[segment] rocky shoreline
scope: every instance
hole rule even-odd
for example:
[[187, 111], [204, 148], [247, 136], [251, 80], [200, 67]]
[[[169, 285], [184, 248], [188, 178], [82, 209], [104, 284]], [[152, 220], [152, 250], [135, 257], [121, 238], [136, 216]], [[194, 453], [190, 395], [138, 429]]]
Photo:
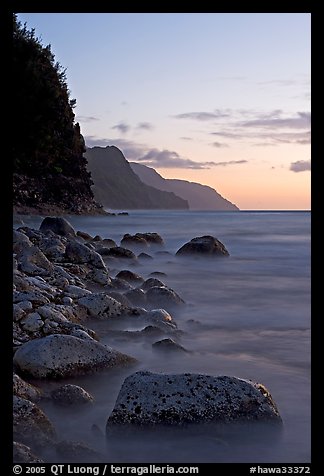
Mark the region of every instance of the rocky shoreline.
[[[105, 462], [104, 457], [81, 442], [60, 441], [54, 426], [38, 404], [43, 399], [51, 399], [55, 404], [67, 406], [73, 411], [76, 405], [92, 404], [93, 397], [78, 385], [64, 385], [64, 378], [122, 366], [136, 366], [136, 358], [103, 344], [92, 327], [95, 321], [120, 322], [123, 334], [130, 333], [143, 338], [150, 336], [154, 350], [166, 352], [189, 352], [180, 345], [178, 337], [181, 332], [172, 316], [173, 309], [186, 305], [181, 297], [156, 276], [145, 279], [127, 268], [136, 262], [153, 259], [150, 253], [155, 250], [166, 253], [163, 238], [156, 233], [125, 234], [119, 245], [108, 237], [92, 236], [80, 230], [76, 231], [64, 218], [45, 217], [38, 230], [23, 225], [13, 231], [13, 353], [14, 371], [13, 382], [14, 404], [14, 462], [47, 462], [46, 453], [47, 448], [54, 449], [58, 457], [71, 458], [71, 462]], [[185, 426], [192, 423], [250, 421], [263, 421], [281, 423], [279, 412], [269, 392], [263, 385], [232, 377], [188, 374], [176, 375], [154, 374], [147, 372], [135, 372], [124, 381], [111, 416], [107, 415], [107, 435], [117, 431], [123, 431], [160, 425]], [[176, 254], [179, 259], [186, 259], [186, 255], [203, 256], [218, 259], [229, 255], [224, 245], [213, 236], [197, 237], [181, 247]], [[33, 384], [38, 379], [61, 380], [62, 384], [48, 395]], [[128, 322], [135, 322], [139, 330], [128, 331]]]

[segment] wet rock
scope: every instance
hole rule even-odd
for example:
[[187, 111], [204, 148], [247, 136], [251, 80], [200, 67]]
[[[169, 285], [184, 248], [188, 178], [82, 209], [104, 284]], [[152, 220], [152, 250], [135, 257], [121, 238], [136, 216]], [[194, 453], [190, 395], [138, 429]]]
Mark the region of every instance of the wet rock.
[[62, 378], [87, 373], [92, 373], [100, 369], [113, 367], [117, 365], [127, 364], [136, 360], [131, 357], [121, 353], [96, 341], [88, 339], [82, 339], [68, 335], [60, 335], [54, 334], [39, 339], [35, 339], [24, 344], [19, 347], [14, 356], [14, 362], [21, 372], [37, 378]]
[[143, 278], [139, 275], [131, 271], [127, 270], [121, 270], [116, 276], [116, 278], [122, 279], [126, 281], [131, 283], [135, 283], [140, 284], [144, 282], [144, 278]]
[[268, 390], [262, 385], [234, 377], [222, 376], [217, 377], [195, 374], [180, 374], [176, 375], [156, 374], [149, 372], [137, 372], [125, 379], [119, 394], [114, 409], [107, 422], [107, 434], [119, 427], [125, 431], [125, 425], [136, 427], [151, 427], [157, 425], [167, 425], [184, 426], [190, 423], [203, 423], [207, 422], [224, 423], [235, 421], [266, 421], [281, 423], [281, 419], [277, 408]]
[[142, 237], [137, 234], [135, 235], [125, 234], [121, 241], [121, 245], [128, 248], [137, 250], [140, 249], [145, 249], [149, 246], [146, 240]]
[[125, 294], [125, 296], [133, 305], [138, 306], [145, 307], [147, 302], [145, 293], [142, 289], [138, 288], [127, 291]]
[[126, 295], [115, 291], [109, 291], [111, 292], [107, 293], [108, 295], [117, 301], [123, 306], [126, 308], [130, 308], [132, 305], [132, 304], [129, 300]]
[[166, 277], [167, 275], [167, 274], [163, 272], [155, 271], [156, 272], [151, 272], [150, 275], [152, 277], [160, 276], [162, 277]]
[[183, 299], [173, 290], [169, 288], [162, 286], [155, 286], [148, 289], [146, 293], [146, 297], [149, 304], [155, 306], [168, 307], [166, 308], [183, 305], [184, 303]]
[[165, 285], [163, 282], [156, 278], [149, 278], [142, 284], [141, 288], [145, 291], [153, 287], [165, 287]]
[[188, 242], [181, 247], [176, 253], [177, 256], [190, 255], [225, 256], [229, 256], [229, 253], [223, 244], [219, 240], [212, 236], [208, 236], [197, 237]]
[[123, 247], [117, 247], [108, 248], [104, 248], [100, 250], [100, 254], [105, 256], [112, 257], [120, 259], [129, 259], [136, 260], [136, 255], [130, 250]]
[[39, 401], [41, 397], [41, 393], [39, 389], [23, 380], [23, 379], [16, 374], [14, 372], [13, 377], [13, 394], [19, 397], [35, 402]]
[[143, 260], [153, 260], [153, 257], [150, 255], [146, 253], [142, 252], [138, 255], [138, 259]]
[[147, 243], [155, 245], [164, 245], [164, 241], [162, 237], [157, 233], [151, 233], [147, 232], [149, 233], [136, 233], [135, 237], [136, 236], [137, 236], [146, 240]]
[[174, 330], [178, 327], [177, 326], [171, 315], [164, 309], [154, 309], [152, 310], [147, 312], [144, 316], [145, 321], [149, 324], [155, 326], [156, 326], [165, 331], [170, 331]]
[[103, 240], [101, 236], [100, 235], [96, 235], [93, 239], [94, 242], [98, 241], [102, 241]]
[[40, 448], [54, 443], [56, 436], [55, 429], [50, 421], [44, 413], [35, 403], [20, 397], [14, 396], [13, 399], [13, 435], [15, 440], [17, 441], [33, 447]]
[[70, 237], [72, 236], [72, 237], [76, 236], [75, 230], [72, 226], [65, 218], [61, 217], [45, 217], [40, 226], [40, 231], [45, 232], [49, 230], [58, 235]]
[[120, 316], [125, 310], [124, 306], [123, 306], [117, 301], [104, 293], [92, 293], [91, 295], [83, 297], [78, 300], [78, 304], [84, 307], [87, 311], [90, 316], [100, 319], [105, 319]]
[[86, 277], [86, 279], [95, 283], [102, 284], [100, 285], [106, 286], [110, 284], [111, 282], [111, 278], [109, 277], [108, 270], [104, 269], [99, 269], [95, 268], [89, 272]]
[[56, 451], [58, 456], [66, 461], [70, 463], [102, 463], [106, 461], [105, 456], [101, 454], [82, 442], [70, 441], [64, 440], [56, 444]]
[[69, 241], [66, 247], [65, 254], [65, 259], [69, 262], [79, 264], [90, 264], [99, 269], [107, 269], [102, 259], [101, 255], [96, 252], [85, 245], [76, 241]]
[[82, 231], [78, 231], [77, 230], [76, 235], [87, 241], [89, 241], [93, 240], [93, 237], [87, 233]]
[[87, 404], [93, 402], [93, 397], [85, 390], [81, 387], [76, 385], [66, 384], [56, 389], [51, 392], [51, 397], [55, 403], [61, 406], [80, 405]]
[[111, 279], [111, 283], [110, 284], [112, 289], [125, 291], [133, 289], [133, 286], [128, 282], [123, 279], [115, 278], [113, 279]]
[[25, 300], [17, 303], [14, 307], [16, 306], [20, 308], [21, 309], [26, 312], [30, 312], [33, 308], [31, 301]]
[[14, 441], [13, 444], [13, 463], [43, 463], [45, 462], [33, 453], [30, 447], [18, 442]]
[[160, 340], [152, 344], [152, 348], [155, 350], [165, 352], [188, 352], [184, 347], [174, 341], [174, 340], [170, 338], [166, 338], [161, 340]]

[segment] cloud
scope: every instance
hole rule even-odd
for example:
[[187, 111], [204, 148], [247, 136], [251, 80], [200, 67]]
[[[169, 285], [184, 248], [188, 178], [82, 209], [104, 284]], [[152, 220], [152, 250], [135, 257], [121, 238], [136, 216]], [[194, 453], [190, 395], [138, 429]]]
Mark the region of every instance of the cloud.
[[76, 121], [78, 121], [82, 123], [83, 122], [91, 122], [98, 121], [99, 119], [93, 116], [76, 116]]
[[123, 122], [118, 123], [120, 124], [116, 124], [116, 125], [111, 127], [111, 129], [115, 129], [120, 131], [122, 134], [126, 134], [130, 129], [130, 127], [127, 123]]
[[214, 142], [210, 144], [212, 146], [217, 148], [228, 147], [229, 147], [228, 144], [218, 142]]
[[252, 120], [240, 123], [239, 125], [245, 127], [252, 127], [275, 128], [287, 128], [300, 129], [309, 128], [311, 123], [311, 114], [307, 112], [298, 112], [296, 117], [286, 117], [288, 118], [274, 117], [276, 118], [268, 117], [266, 118], [262, 117]]
[[179, 138], [182, 140], [189, 141], [191, 141], [193, 140], [193, 138], [184, 136]]
[[203, 111], [199, 112], [191, 112], [179, 114], [172, 116], [173, 117], [179, 119], [191, 119], [201, 121], [208, 121], [222, 118], [226, 118], [230, 117], [230, 115], [228, 111], [215, 110], [214, 112], [207, 112]]
[[311, 169], [311, 162], [310, 160], [306, 161], [300, 160], [301, 161], [292, 162], [290, 166], [290, 170], [297, 173], [298, 172], [310, 171]]
[[162, 150], [155, 148], [151, 148], [144, 144], [125, 139], [108, 139], [98, 138], [94, 136], [85, 136], [85, 140], [87, 147], [99, 146], [104, 147], [114, 145], [121, 149], [127, 160], [139, 162], [152, 167], [161, 168], [168, 168], [201, 169], [209, 169], [213, 167], [242, 164], [247, 162], [247, 160], [234, 160], [226, 162], [225, 161], [219, 162], [212, 161], [198, 162], [181, 156], [175, 151], [171, 151], [166, 149]]
[[154, 128], [153, 124], [152, 124], [148, 122], [140, 122], [136, 127], [137, 129], [148, 130], [152, 130]]
[[268, 85], [275, 84], [283, 86], [290, 86], [301, 83], [299, 81], [292, 79], [275, 79], [273, 80], [263, 81], [256, 83], [259, 85]]

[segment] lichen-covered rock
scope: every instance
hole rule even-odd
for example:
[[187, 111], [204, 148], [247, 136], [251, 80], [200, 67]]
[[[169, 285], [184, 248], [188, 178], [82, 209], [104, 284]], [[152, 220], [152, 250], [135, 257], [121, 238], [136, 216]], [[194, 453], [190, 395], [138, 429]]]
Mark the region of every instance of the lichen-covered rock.
[[53, 232], [58, 235], [70, 237], [76, 235], [74, 228], [72, 226], [65, 218], [61, 217], [45, 217], [40, 226], [40, 231], [45, 232], [49, 230]]
[[223, 243], [222, 244], [219, 240], [212, 236], [207, 235], [205, 236], [197, 237], [188, 242], [181, 247], [176, 253], [177, 256], [190, 255], [225, 256], [229, 256], [229, 253]]
[[86, 390], [81, 387], [76, 385], [66, 384], [56, 389], [51, 392], [51, 396], [54, 402], [59, 405], [64, 406], [77, 405], [81, 405], [93, 402], [93, 398]]
[[181, 374], [177, 375], [159, 374], [141, 371], [131, 375], [125, 380], [120, 391], [114, 409], [107, 421], [107, 432], [120, 428], [124, 430], [127, 425], [135, 427], [151, 427], [157, 425], [172, 425], [181, 426], [191, 423], [203, 423], [207, 422], [220, 423], [239, 421], [267, 421], [281, 423], [281, 418], [277, 408], [268, 390], [262, 385], [234, 377], [222, 376], [217, 377], [197, 374]]
[[88, 339], [82, 339], [69, 335], [54, 334], [38, 339], [34, 339], [20, 346], [14, 356], [14, 362], [21, 372], [37, 378], [60, 378], [93, 372], [103, 368], [107, 368], [122, 364], [126, 364], [135, 361], [132, 357], [119, 352], [94, 340]]
[[41, 397], [41, 393], [39, 389], [23, 380], [23, 379], [16, 374], [14, 372], [13, 377], [13, 394], [20, 397], [30, 401], [37, 402]]
[[15, 440], [17, 441], [33, 447], [42, 447], [51, 444], [55, 441], [56, 435], [55, 429], [50, 421], [41, 409], [33, 402], [17, 396], [13, 396], [13, 435]]
[[33, 453], [30, 447], [18, 442], [14, 441], [13, 444], [13, 463], [43, 463], [45, 462]]
[[88, 311], [89, 316], [94, 317], [100, 319], [105, 319], [119, 316], [125, 311], [125, 307], [123, 306], [117, 301], [111, 297], [104, 293], [92, 293], [91, 295], [83, 297], [78, 300], [78, 304], [84, 307]]

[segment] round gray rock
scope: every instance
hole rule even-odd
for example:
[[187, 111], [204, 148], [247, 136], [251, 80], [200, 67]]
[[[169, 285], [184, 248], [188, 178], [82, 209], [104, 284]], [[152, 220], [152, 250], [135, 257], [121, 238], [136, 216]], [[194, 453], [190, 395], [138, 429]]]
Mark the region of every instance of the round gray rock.
[[25, 444], [40, 447], [50, 444], [52, 444], [55, 439], [56, 435], [53, 425], [44, 413], [36, 404], [17, 396], [13, 396], [13, 431], [14, 439]]
[[215, 377], [206, 375], [192, 374], [167, 375], [141, 371], [131, 375], [125, 380], [120, 391], [114, 408], [107, 422], [107, 432], [128, 425], [135, 427], [151, 427], [157, 425], [172, 425], [181, 426], [191, 423], [203, 423], [207, 422], [224, 423], [235, 421], [271, 421], [281, 423], [281, 418], [277, 408], [269, 392], [263, 385], [234, 377], [224, 376]]
[[37, 456], [32, 452], [31, 448], [21, 443], [14, 441], [13, 444], [13, 462], [16, 463], [44, 463], [44, 461]]
[[56, 389], [51, 392], [51, 396], [55, 403], [62, 406], [66, 406], [84, 404], [93, 402], [93, 398], [86, 390], [79, 386], [70, 384], [66, 384]]
[[20, 346], [16, 352], [14, 358], [14, 362], [22, 372], [37, 378], [59, 378], [77, 375], [96, 371], [103, 368], [107, 368], [136, 361], [131, 357], [119, 352], [94, 340], [88, 339], [82, 339], [70, 335], [54, 334], [38, 339], [32, 340]]
[[61, 217], [46, 217], [42, 222], [39, 229], [43, 232], [50, 230], [51, 231], [58, 235], [65, 236], [75, 236], [76, 234], [74, 229], [72, 226], [65, 218]]
[[212, 236], [208, 235], [194, 238], [189, 242], [183, 245], [175, 254], [179, 256], [186, 255], [192, 255], [225, 256], [229, 256], [229, 253], [223, 244], [216, 238]]

